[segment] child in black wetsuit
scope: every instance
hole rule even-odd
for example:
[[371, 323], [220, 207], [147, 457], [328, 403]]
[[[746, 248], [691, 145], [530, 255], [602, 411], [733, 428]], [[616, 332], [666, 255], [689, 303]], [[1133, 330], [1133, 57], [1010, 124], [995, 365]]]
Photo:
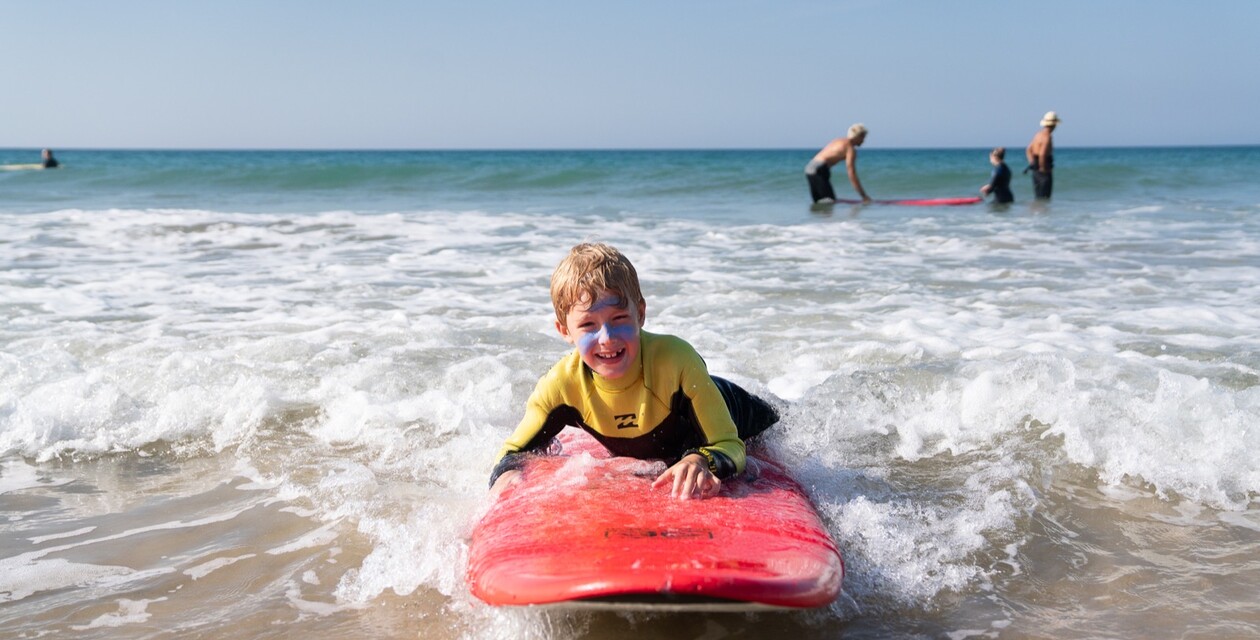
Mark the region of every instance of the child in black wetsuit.
[[1011, 173], [1004, 161], [1005, 147], [998, 147], [992, 150], [989, 159], [994, 168], [989, 183], [980, 188], [981, 193], [985, 195], [994, 194], [994, 203], [1010, 203], [1014, 201], [1013, 195], [1010, 189]]

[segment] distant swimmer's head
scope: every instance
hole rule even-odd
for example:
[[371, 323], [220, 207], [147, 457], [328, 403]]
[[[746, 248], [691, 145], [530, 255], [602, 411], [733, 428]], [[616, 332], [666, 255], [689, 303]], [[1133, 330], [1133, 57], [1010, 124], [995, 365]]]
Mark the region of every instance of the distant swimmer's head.
[[615, 306], [623, 309], [633, 306], [642, 310], [644, 302], [636, 270], [630, 261], [616, 249], [604, 243], [584, 243], [574, 246], [553, 272], [550, 285], [550, 293], [557, 318], [562, 324], [575, 306], [593, 306], [607, 291], [616, 292], [618, 299]]
[[864, 124], [858, 123], [851, 126], [848, 130], [848, 137], [853, 140], [854, 144], [861, 145], [868, 133], [868, 130]]
[[1046, 127], [1056, 127], [1061, 121], [1061, 120], [1055, 111], [1048, 111], [1043, 117], [1040, 123], [1041, 126]]

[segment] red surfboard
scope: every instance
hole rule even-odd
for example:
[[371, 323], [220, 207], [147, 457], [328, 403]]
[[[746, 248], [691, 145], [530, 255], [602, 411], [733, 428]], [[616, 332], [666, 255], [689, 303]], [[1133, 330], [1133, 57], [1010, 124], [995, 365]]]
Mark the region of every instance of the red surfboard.
[[[883, 204], [909, 206], [948, 206], [969, 205], [983, 202], [983, 198], [979, 197], [957, 197], [953, 198], [906, 199], [873, 200], [872, 204]], [[850, 199], [837, 199], [836, 203], [853, 204], [862, 204], [862, 200]]]
[[826, 606], [839, 595], [844, 571], [842, 558], [802, 488], [776, 463], [750, 455], [747, 471], [738, 478], [726, 480], [718, 496], [702, 500], [679, 500], [649, 485], [665, 468], [660, 462], [611, 457], [589, 434], [570, 428], [560, 435], [562, 455], [533, 457], [524, 467], [521, 481], [504, 491], [476, 526], [472, 534], [467, 578], [473, 595], [492, 605], [549, 605], [570, 607], [690, 610], [734, 610]]

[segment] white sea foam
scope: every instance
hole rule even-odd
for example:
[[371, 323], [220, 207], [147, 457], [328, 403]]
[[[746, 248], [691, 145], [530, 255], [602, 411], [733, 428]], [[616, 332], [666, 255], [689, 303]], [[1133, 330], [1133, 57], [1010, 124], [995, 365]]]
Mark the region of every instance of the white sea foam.
[[217, 570], [243, 560], [245, 560], [255, 557], [255, 554], [245, 554], [240, 556], [215, 558], [214, 560], [208, 561], [187, 569], [183, 573], [189, 576], [194, 580], [201, 579]]
[[38, 487], [51, 487], [61, 485], [72, 481], [67, 478], [58, 479], [48, 477], [40, 473], [37, 467], [31, 465], [20, 459], [0, 460], [0, 495]]
[[31, 537], [29, 540], [32, 544], [38, 545], [51, 540], [55, 540], [76, 537], [90, 533], [96, 530], [96, 527], [89, 526], [61, 533], [42, 536]]
[[[1018, 543], [1013, 529], [1035, 507], [1033, 466], [1077, 463], [1112, 483], [1141, 482], [1215, 508], [1242, 509], [1260, 486], [1257, 419], [1260, 415], [1260, 266], [1236, 258], [1256, 246], [1246, 233], [1212, 235], [1191, 224], [1177, 233], [1203, 236], [1190, 251], [1158, 222], [1134, 215], [1123, 228], [1103, 220], [1054, 230], [1027, 219], [927, 216], [887, 221], [868, 216], [789, 225], [719, 225], [699, 221], [439, 211], [384, 215], [333, 212], [311, 216], [115, 209], [0, 217], [0, 232], [11, 238], [0, 293], [0, 451], [42, 460], [166, 446], [237, 456], [253, 488], [299, 505], [325, 523], [281, 551], [333, 543], [339, 523], [351, 523], [374, 547], [335, 587], [345, 602], [363, 602], [385, 591], [432, 590], [462, 602], [464, 538], [483, 502], [486, 474], [536, 379], [567, 347], [554, 333], [546, 279], [569, 245], [592, 237], [616, 244], [636, 262], [648, 299], [647, 328], [691, 340], [713, 370], [773, 399], [786, 417], [766, 438], [777, 453], [795, 464], [849, 555], [856, 593], [916, 601], [988, 580], [973, 558], [980, 549]], [[1, 490], [36, 486], [23, 463], [6, 462]], [[37, 589], [53, 569], [23, 564]], [[907, 479], [908, 468], [933, 470], [932, 481]], [[103, 569], [86, 568], [71, 583], [99, 579]], [[211, 561], [186, 570], [195, 577], [221, 568]]]
[[167, 601], [167, 597], [148, 600], [141, 600], [119, 599], [118, 604], [118, 611], [114, 613], [104, 614], [100, 616], [87, 625], [71, 625], [72, 629], [80, 631], [102, 628], [116, 628], [130, 624], [146, 622], [152, 615], [146, 611], [151, 603]]
[[92, 585], [100, 583], [108, 577], [133, 574], [132, 570], [125, 567], [97, 565], [71, 562], [60, 558], [37, 560], [6, 558], [0, 560], [0, 602], [11, 602], [21, 600], [38, 593], [71, 587]]
[[1156, 213], [1163, 210], [1164, 206], [1154, 205], [1135, 207], [1115, 211], [1115, 215], [1122, 215], [1148, 213]]

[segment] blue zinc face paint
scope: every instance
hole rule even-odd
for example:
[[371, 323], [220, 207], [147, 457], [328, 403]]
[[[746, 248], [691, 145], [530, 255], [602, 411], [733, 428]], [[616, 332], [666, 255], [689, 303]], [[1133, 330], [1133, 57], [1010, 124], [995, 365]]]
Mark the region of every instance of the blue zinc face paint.
[[597, 301], [588, 308], [586, 312], [597, 312], [610, 307], [624, 308], [623, 307], [620, 296], [610, 295], [609, 296], [605, 296]]
[[601, 297], [586, 308], [572, 312], [568, 322], [568, 338], [579, 352], [584, 363], [595, 373], [606, 378], [615, 379], [625, 375], [637, 360], [639, 348], [639, 309], [622, 305], [623, 298], [611, 293]]
[[597, 348], [601, 341], [614, 341], [629, 342], [637, 336], [638, 328], [634, 323], [617, 325], [602, 324], [598, 330], [582, 334], [578, 339], [578, 346], [583, 353], [589, 353]]

